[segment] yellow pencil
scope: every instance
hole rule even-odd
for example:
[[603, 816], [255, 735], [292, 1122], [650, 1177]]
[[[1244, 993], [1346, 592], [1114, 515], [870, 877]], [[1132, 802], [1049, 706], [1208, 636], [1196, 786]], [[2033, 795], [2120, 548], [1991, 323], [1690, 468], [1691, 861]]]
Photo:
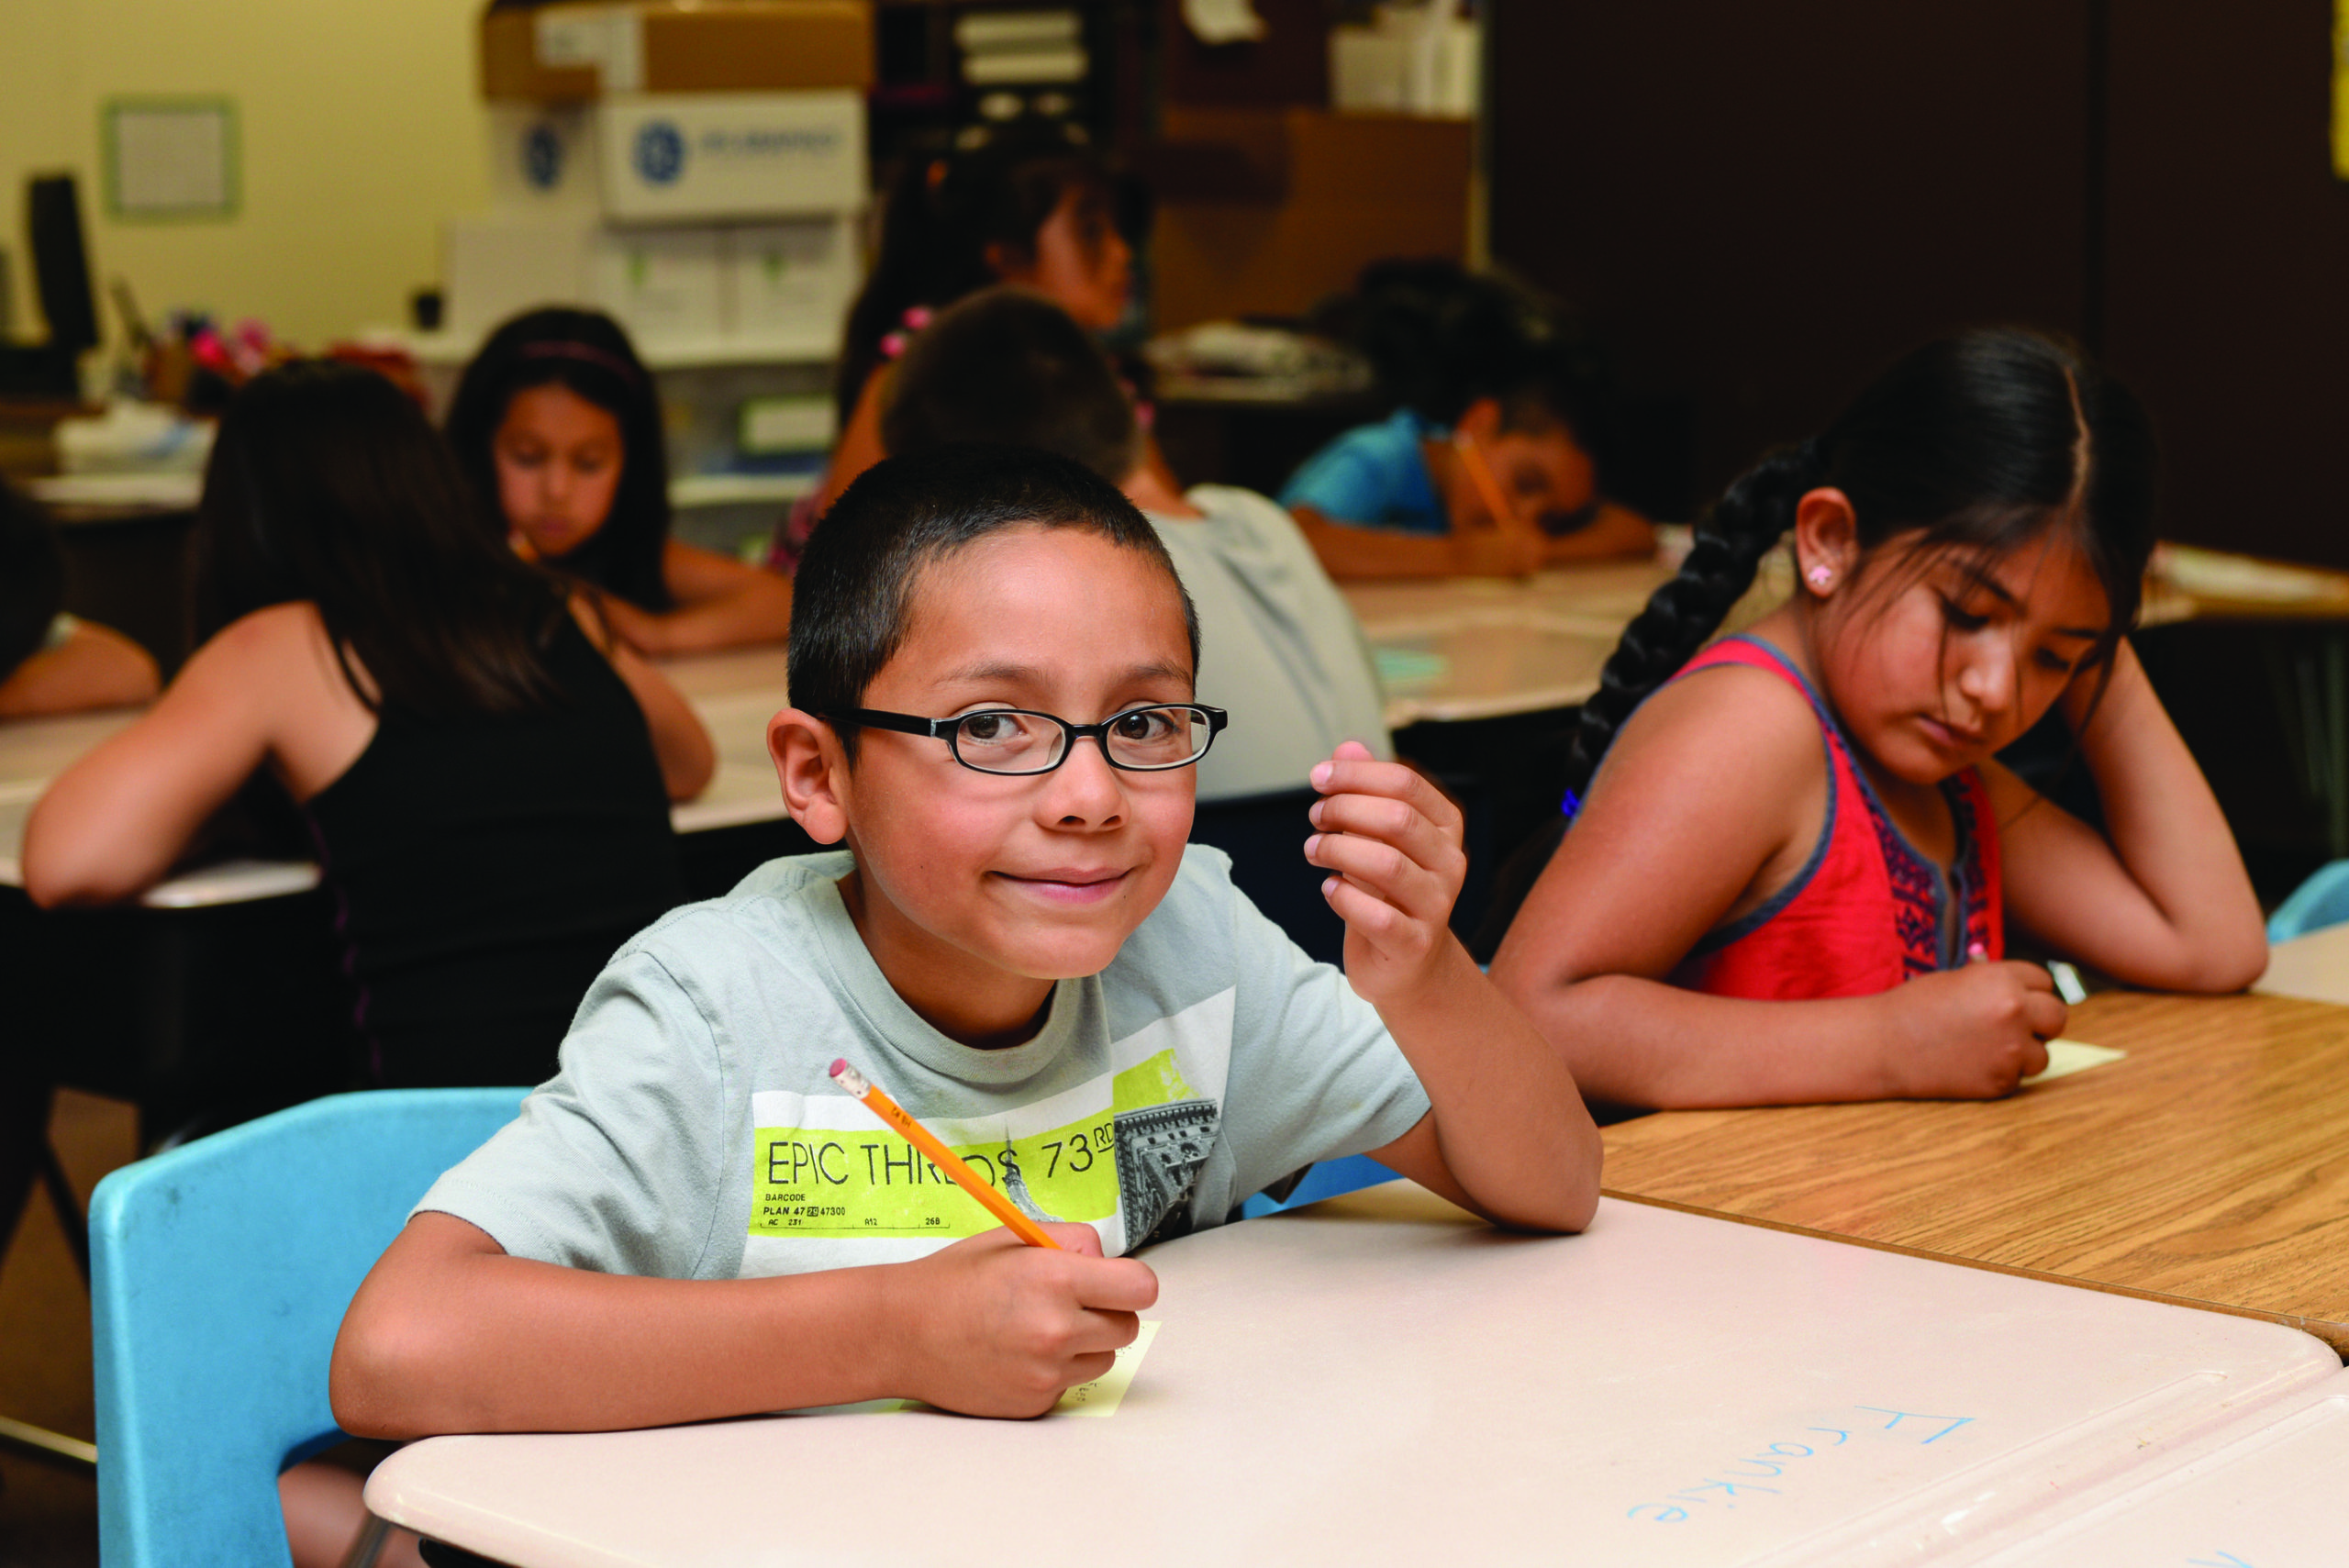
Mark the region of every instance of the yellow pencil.
[[1517, 512], [1501, 489], [1480, 447], [1472, 437], [1461, 434], [1454, 437], [1454, 445], [1463, 461], [1463, 465], [1491, 516], [1491, 524], [1497, 528], [1513, 528], [1519, 521]]
[[877, 1086], [874, 1085], [841, 1058], [831, 1063], [829, 1075], [847, 1092], [863, 1103], [1013, 1232], [1030, 1245], [1060, 1250], [1059, 1244], [1030, 1218], [1019, 1211]]

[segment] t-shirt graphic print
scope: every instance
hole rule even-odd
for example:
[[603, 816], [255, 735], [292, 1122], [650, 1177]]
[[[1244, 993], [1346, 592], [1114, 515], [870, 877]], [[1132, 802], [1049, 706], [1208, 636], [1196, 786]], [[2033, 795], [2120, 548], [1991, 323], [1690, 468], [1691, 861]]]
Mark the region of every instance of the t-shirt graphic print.
[[[1110, 1070], [1055, 1095], [981, 1117], [921, 1118], [933, 1134], [1031, 1219], [1092, 1224], [1109, 1255], [1191, 1230], [1193, 1184], [1221, 1125], [1220, 1099], [1228, 1072], [1234, 992], [1227, 990], [1109, 1044]], [[862, 1104], [847, 1095], [763, 1091], [752, 1094], [754, 1190], [740, 1273], [746, 1277], [904, 1261], [996, 1226], [994, 1217]]]

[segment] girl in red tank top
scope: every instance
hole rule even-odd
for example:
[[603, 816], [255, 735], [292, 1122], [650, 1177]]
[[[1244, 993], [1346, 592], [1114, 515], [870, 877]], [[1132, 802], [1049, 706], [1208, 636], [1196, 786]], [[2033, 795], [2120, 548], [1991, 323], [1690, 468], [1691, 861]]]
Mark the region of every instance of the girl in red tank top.
[[[1932, 344], [1896, 364], [1814, 440], [1772, 456], [1739, 480], [1699, 524], [1688, 561], [1629, 628], [1584, 712], [1553, 851], [1498, 941], [1492, 973], [1568, 1058], [1587, 1097], [1646, 1107], [2000, 1095], [2039, 1068], [2065, 1013], [2042, 967], [2003, 961], [2009, 919], [2041, 943], [2131, 984], [2185, 990], [2239, 989], [2266, 962], [2259, 910], [2221, 814], [2126, 642], [2151, 542], [2151, 433], [2136, 401], [2065, 346], [2021, 331], [1982, 331]], [[1997, 762], [1995, 754], [2056, 707], [2099, 793], [2109, 831], [2075, 818]], [[1737, 636], [1705, 646], [1781, 539], [1790, 536], [1795, 593]]]

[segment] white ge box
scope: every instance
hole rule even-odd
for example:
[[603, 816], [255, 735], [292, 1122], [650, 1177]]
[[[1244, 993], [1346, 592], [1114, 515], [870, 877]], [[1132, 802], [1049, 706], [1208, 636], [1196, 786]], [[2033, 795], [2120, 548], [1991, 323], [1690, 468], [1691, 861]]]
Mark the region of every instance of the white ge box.
[[609, 95], [595, 107], [598, 160], [607, 217], [620, 222], [660, 222], [750, 218], [852, 211], [865, 200], [864, 101], [861, 93], [845, 89], [750, 94], [707, 93]]
[[586, 106], [494, 103], [488, 106], [492, 158], [491, 193], [495, 209], [507, 213], [596, 212], [603, 198], [592, 109]]
[[722, 235], [713, 228], [601, 230], [594, 235], [589, 267], [592, 298], [640, 340], [669, 341], [717, 337], [727, 328]]
[[805, 341], [812, 353], [828, 356], [834, 350], [847, 312], [861, 281], [856, 221], [846, 214], [729, 228], [726, 232], [727, 292], [731, 328], [743, 338], [779, 342]]
[[452, 334], [478, 337], [521, 311], [551, 305], [588, 305], [612, 314], [633, 337], [662, 344], [717, 338], [729, 328], [724, 233], [709, 227], [610, 230], [589, 217], [510, 215], [451, 222], [444, 229], [444, 279], [448, 328]]
[[445, 328], [456, 335], [483, 335], [518, 312], [547, 304], [574, 304], [590, 298], [588, 260], [596, 228], [595, 217], [508, 213], [485, 217], [453, 220], [445, 225], [442, 282], [446, 308]]

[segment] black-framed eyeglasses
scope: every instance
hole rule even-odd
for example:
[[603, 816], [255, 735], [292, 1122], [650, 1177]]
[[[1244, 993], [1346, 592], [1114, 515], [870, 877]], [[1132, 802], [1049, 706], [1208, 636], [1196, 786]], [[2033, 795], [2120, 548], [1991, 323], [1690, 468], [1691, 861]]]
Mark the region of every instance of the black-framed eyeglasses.
[[880, 710], [849, 709], [825, 715], [830, 721], [945, 740], [955, 761], [967, 769], [997, 775], [1034, 775], [1054, 771], [1065, 761], [1079, 738], [1094, 737], [1110, 766], [1125, 771], [1155, 772], [1181, 768], [1197, 762], [1230, 721], [1226, 710], [1196, 703], [1129, 708], [1096, 724], [1079, 725], [1048, 713], [996, 707], [947, 718], [930, 718]]

